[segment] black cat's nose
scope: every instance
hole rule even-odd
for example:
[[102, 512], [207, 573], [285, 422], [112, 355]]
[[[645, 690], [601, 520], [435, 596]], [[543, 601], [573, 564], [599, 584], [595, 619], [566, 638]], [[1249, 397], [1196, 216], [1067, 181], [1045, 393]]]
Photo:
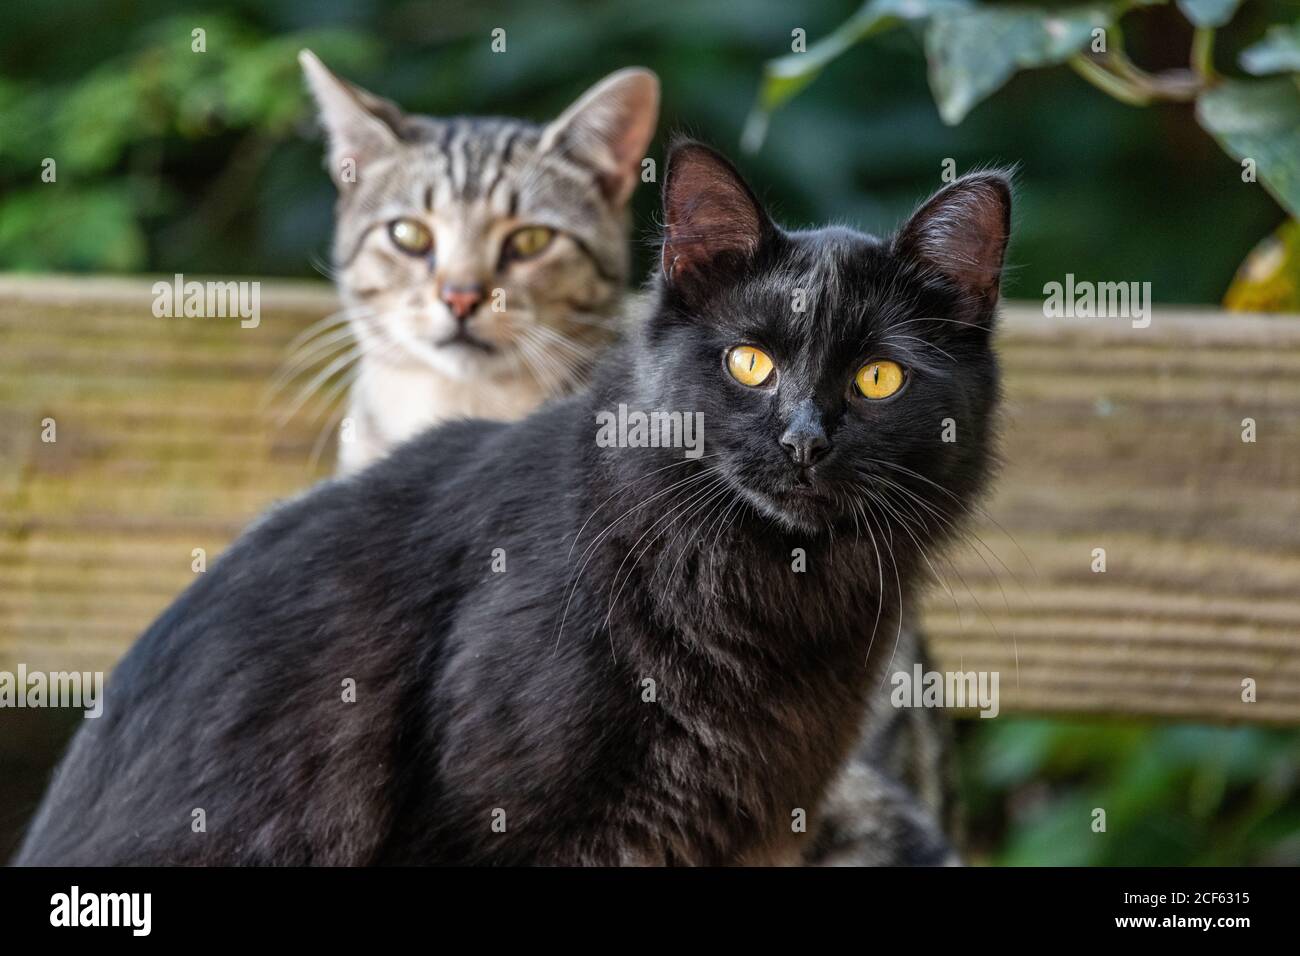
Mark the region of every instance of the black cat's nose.
[[831, 447], [829, 441], [822, 432], [798, 431], [789, 428], [782, 436], [781, 443], [794, 463], [801, 467], [809, 467], [824, 457]]
[[807, 402], [795, 410], [787, 427], [780, 439], [780, 443], [790, 457], [793, 463], [800, 467], [807, 468], [823, 458], [831, 450], [831, 444], [824, 430], [819, 413], [811, 402]]

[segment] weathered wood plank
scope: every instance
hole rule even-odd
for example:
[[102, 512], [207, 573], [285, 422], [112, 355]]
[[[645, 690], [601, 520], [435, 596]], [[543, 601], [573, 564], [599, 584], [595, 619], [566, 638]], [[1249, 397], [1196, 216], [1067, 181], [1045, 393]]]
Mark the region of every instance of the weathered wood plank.
[[[931, 588], [924, 615], [940, 668], [999, 671], [1004, 712], [1101, 713], [1300, 724], [1300, 317], [1258, 317], [1157, 309], [1149, 329], [1133, 329], [1126, 320], [1050, 320], [1025, 307], [1012, 307], [999, 338], [1008, 378], [1003, 473], [970, 545], [955, 547], [935, 566], [944, 583]], [[0, 278], [0, 669], [106, 668], [171, 597], [193, 579], [191, 551], [203, 547], [211, 561], [252, 515], [330, 471], [331, 448], [313, 468], [307, 463], [329, 409], [314, 401], [282, 428], [264, 405], [266, 387], [293, 336], [333, 308], [332, 293], [321, 284], [262, 283], [262, 324], [245, 330], [233, 319], [157, 319], [151, 314], [150, 280]], [[1258, 681], [1258, 702], [1241, 702], [1242, 679]], [[41, 420], [57, 421], [58, 442], [41, 442]], [[1256, 420], [1257, 442], [1241, 441], [1242, 418]], [[1094, 548], [1106, 549], [1106, 573], [1091, 571]]]

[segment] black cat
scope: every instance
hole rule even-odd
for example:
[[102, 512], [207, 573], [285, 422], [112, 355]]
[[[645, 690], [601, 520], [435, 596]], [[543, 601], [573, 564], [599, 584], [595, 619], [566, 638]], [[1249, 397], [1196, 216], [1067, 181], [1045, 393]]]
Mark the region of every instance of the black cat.
[[[330, 482], [266, 515], [150, 627], [111, 676], [103, 718], [84, 724], [57, 773], [15, 862], [30, 864], [718, 864], [796, 862], [809, 843], [829, 786], [857, 740], [867, 694], [882, 682], [924, 559], [971, 506], [986, 480], [999, 385], [991, 338], [1011, 202], [1004, 175], [977, 173], [942, 189], [888, 242], [840, 228], [787, 232], [775, 226], [728, 161], [688, 142], [672, 150], [664, 191], [665, 233], [654, 315], [602, 363], [594, 387], [513, 425], [463, 422], [427, 432], [363, 474]], [[596, 441], [599, 417], [618, 408], [704, 414], [703, 455], [672, 447], [609, 447]], [[943, 419], [955, 420], [958, 441], [942, 442]]]

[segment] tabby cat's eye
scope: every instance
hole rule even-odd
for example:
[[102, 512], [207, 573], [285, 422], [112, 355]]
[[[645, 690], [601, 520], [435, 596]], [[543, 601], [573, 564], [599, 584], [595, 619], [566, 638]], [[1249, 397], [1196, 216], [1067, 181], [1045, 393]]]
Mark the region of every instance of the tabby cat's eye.
[[396, 219], [389, 224], [389, 234], [395, 244], [406, 253], [413, 255], [423, 255], [429, 252], [433, 246], [433, 235], [429, 228], [417, 220], [408, 218]]
[[726, 358], [726, 363], [729, 373], [742, 384], [753, 387], [761, 385], [768, 380], [774, 369], [773, 361], [764, 351], [751, 346], [738, 346], [731, 349]]
[[861, 395], [869, 399], [884, 399], [896, 393], [903, 384], [904, 374], [902, 367], [894, 362], [886, 360], [875, 360], [869, 362], [860, 368], [855, 377], [855, 385]]
[[544, 226], [529, 226], [520, 229], [511, 234], [506, 243], [506, 251], [511, 258], [518, 259], [524, 259], [531, 258], [539, 254], [548, 247], [555, 235], [553, 230]]

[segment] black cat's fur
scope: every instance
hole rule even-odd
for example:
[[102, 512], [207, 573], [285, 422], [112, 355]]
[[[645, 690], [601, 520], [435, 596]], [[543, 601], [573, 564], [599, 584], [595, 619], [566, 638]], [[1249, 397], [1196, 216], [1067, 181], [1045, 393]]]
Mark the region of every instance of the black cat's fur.
[[[666, 181], [664, 254], [654, 316], [604, 361], [592, 388], [513, 425], [461, 422], [425, 433], [358, 477], [332, 481], [262, 517], [148, 629], [111, 676], [103, 718], [86, 723], [61, 764], [15, 862], [26, 864], [718, 864], [794, 862], [806, 848], [829, 786], [854, 745], [869, 689], [880, 686], [927, 551], [941, 544], [986, 483], [998, 378], [991, 336], [1011, 201], [1003, 175], [975, 174], [943, 189], [888, 242], [840, 228], [788, 233], [774, 226], [727, 160], [695, 143], [674, 148]], [[595, 415], [619, 407], [705, 413], [705, 455], [691, 460], [678, 448], [598, 448]], [[893, 398], [870, 402], [851, 391], [856, 368], [882, 356], [907, 368], [907, 383]], [[723, 355], [736, 344], [761, 345], [778, 367], [774, 383], [750, 389], [728, 376]], [[786, 445], [830, 442], [811, 469], [796, 466]], [[941, 441], [942, 419], [956, 420], [959, 441]]]

